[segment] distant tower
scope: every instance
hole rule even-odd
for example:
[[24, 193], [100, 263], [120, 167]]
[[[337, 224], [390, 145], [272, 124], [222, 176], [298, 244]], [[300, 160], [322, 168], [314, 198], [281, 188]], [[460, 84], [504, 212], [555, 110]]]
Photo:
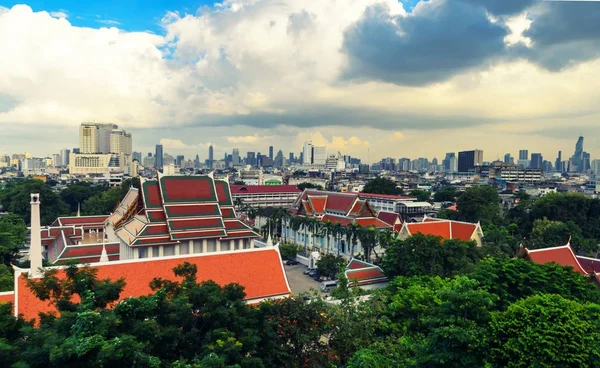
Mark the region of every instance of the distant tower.
[[209, 169], [213, 169], [214, 159], [214, 150], [212, 145], [209, 146], [208, 155], [208, 163]]
[[29, 254], [30, 262], [30, 267], [29, 278], [40, 278], [44, 274], [41, 272], [42, 264], [42, 249], [41, 236], [40, 213], [40, 198], [38, 193], [31, 193], [31, 231], [30, 256]]

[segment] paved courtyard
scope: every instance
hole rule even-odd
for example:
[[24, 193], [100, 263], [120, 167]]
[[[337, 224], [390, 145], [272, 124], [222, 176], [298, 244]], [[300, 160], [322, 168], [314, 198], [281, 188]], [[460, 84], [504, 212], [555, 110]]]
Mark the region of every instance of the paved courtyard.
[[320, 283], [315, 281], [310, 277], [302, 273], [307, 269], [306, 266], [300, 264], [292, 266], [289, 266], [284, 264], [284, 268], [292, 291], [292, 294], [297, 295], [304, 292], [311, 292], [312, 295], [311, 287], [318, 292], [319, 296], [321, 293], [319, 289]]

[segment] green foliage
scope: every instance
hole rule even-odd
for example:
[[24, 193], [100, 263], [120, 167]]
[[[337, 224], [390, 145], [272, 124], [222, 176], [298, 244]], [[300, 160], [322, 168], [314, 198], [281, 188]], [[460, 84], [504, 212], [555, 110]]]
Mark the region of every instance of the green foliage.
[[559, 295], [551, 295], [544, 294], [533, 296], [510, 305], [506, 311], [494, 314], [491, 326], [493, 340], [490, 357], [493, 367], [588, 367], [597, 366], [600, 353], [598, 323], [600, 316], [600, 306], [596, 304], [583, 304], [565, 299]]
[[364, 186], [363, 193], [383, 194], [390, 195], [400, 195], [403, 193], [401, 189], [397, 187], [395, 182], [390, 179], [383, 177], [378, 177], [368, 181]]
[[467, 242], [455, 239], [448, 239], [444, 240], [439, 237], [416, 234], [404, 240], [396, 239], [387, 247], [385, 256], [382, 261], [381, 266], [388, 277], [401, 275], [406, 276], [422, 276], [429, 275], [446, 277], [467, 272], [484, 256], [474, 241]]
[[70, 213], [67, 204], [62, 200], [58, 194], [54, 192], [50, 186], [43, 182], [38, 180], [25, 180], [21, 181], [9, 182], [0, 192], [0, 202], [5, 210], [18, 216], [28, 225], [30, 222], [30, 209], [31, 193], [40, 193], [40, 216], [42, 225], [50, 225], [57, 217]]
[[297, 254], [299, 250], [299, 247], [291, 244], [281, 244], [279, 248], [282, 260], [286, 260], [295, 259]]
[[78, 182], [69, 185], [60, 192], [60, 196], [63, 201], [68, 205], [71, 213], [76, 213], [78, 206], [82, 205], [87, 200], [95, 195], [100, 193], [107, 189], [102, 186], [94, 186], [89, 183], [85, 182]]
[[457, 202], [457, 209], [461, 217], [464, 221], [477, 223], [476, 222], [480, 221], [483, 227], [492, 224], [496, 224], [500, 222], [502, 218], [499, 195], [494, 187], [485, 185], [486, 186], [476, 186], [469, 188], [458, 197]]
[[232, 184], [237, 185], [246, 185], [244, 181], [242, 180], [237, 180]]
[[417, 201], [423, 202], [430, 201], [431, 199], [431, 194], [429, 191], [425, 190], [414, 190], [410, 191], [409, 196], [416, 198]]
[[386, 368], [395, 366], [392, 360], [385, 355], [368, 348], [357, 351], [348, 363], [347, 368]]
[[316, 262], [317, 270], [320, 275], [331, 277], [335, 275], [342, 269], [343, 269], [347, 262], [343, 257], [334, 255], [334, 254], [329, 253], [324, 255]]
[[307, 189], [311, 189], [322, 190], [324, 189], [323, 186], [316, 184], [315, 184], [308, 182], [302, 182], [304, 183], [299, 183], [297, 186], [298, 189], [303, 191]]
[[0, 262], [6, 266], [10, 266], [10, 263], [15, 260], [15, 257], [24, 245], [26, 240], [27, 228], [23, 219], [17, 215], [8, 213], [8, 214], [0, 217]]
[[437, 202], [453, 202], [455, 201], [458, 194], [456, 188], [452, 187], [444, 187], [434, 192], [433, 197], [434, 201]]
[[575, 272], [569, 267], [565, 267], [554, 264], [538, 264], [521, 259], [489, 258], [479, 263], [475, 270], [469, 276], [479, 282], [482, 288], [499, 297], [497, 308], [503, 310], [516, 301], [540, 293], [561, 295], [566, 298], [582, 302], [600, 303], [600, 290], [581, 275]]

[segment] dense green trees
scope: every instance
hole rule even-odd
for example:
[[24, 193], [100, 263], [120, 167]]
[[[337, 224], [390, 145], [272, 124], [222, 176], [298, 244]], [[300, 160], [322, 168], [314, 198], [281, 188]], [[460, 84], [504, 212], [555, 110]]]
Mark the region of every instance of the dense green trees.
[[343, 257], [334, 255], [329, 253], [324, 255], [316, 262], [317, 268], [319, 275], [331, 277], [336, 275], [342, 269], [346, 266], [347, 262]]
[[302, 190], [308, 189], [323, 190], [323, 188], [321, 185], [315, 184], [308, 182], [304, 182], [297, 185], [297, 187], [298, 189], [304, 191]]
[[365, 193], [381, 194], [392, 195], [399, 195], [403, 194], [402, 190], [396, 186], [395, 182], [390, 179], [383, 177], [378, 177], [368, 181], [365, 185], [363, 191]]
[[437, 202], [453, 202], [455, 201], [458, 194], [457, 190], [453, 187], [447, 187], [439, 189], [438, 190], [434, 192], [433, 197], [434, 201]]
[[54, 192], [50, 186], [43, 182], [38, 180], [24, 180], [22, 181], [9, 182], [4, 189], [0, 191], [0, 202], [5, 210], [22, 218], [28, 225], [30, 221], [30, 209], [31, 193], [40, 193], [40, 210], [41, 224], [46, 225], [50, 224], [58, 217], [69, 213], [68, 207], [58, 194]]
[[409, 196], [412, 197], [416, 198], [416, 200], [422, 202], [426, 202], [431, 200], [431, 195], [430, 191], [426, 190], [420, 190], [416, 189], [418, 190], [413, 190], [409, 192]]

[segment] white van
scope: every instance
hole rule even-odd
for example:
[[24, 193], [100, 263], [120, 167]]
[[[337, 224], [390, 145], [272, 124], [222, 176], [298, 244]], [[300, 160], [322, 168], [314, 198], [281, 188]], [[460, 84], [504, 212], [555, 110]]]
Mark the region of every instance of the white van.
[[337, 281], [333, 280], [335, 281], [325, 281], [321, 282], [321, 286], [320, 287], [321, 291], [326, 292], [328, 292], [333, 289], [337, 288]]

